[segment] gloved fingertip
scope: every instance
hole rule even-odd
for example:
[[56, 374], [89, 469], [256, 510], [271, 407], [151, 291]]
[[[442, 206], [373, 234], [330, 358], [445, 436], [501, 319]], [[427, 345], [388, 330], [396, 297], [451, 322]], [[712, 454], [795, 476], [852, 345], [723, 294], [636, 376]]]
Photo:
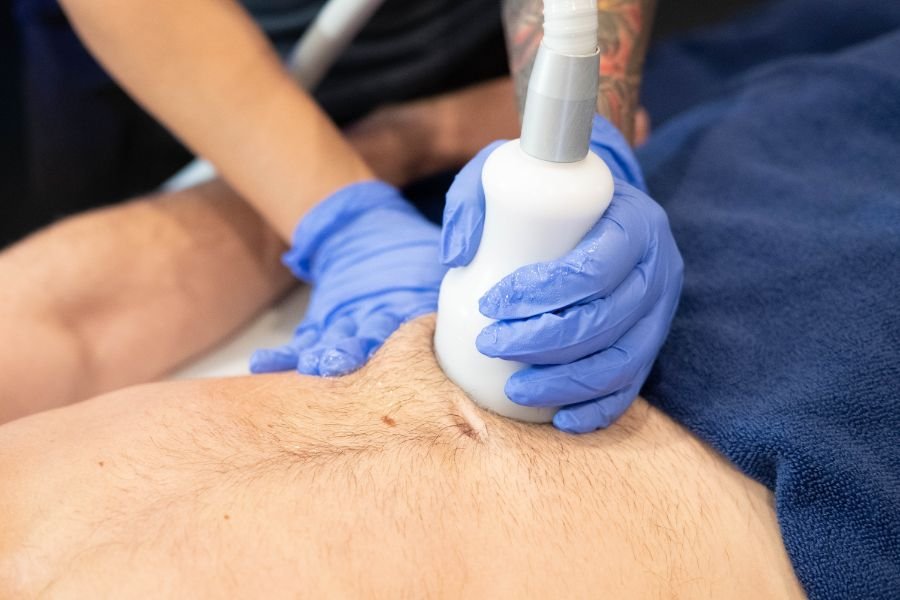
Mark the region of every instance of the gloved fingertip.
[[288, 371], [294, 369], [297, 364], [297, 356], [288, 350], [282, 348], [278, 349], [261, 349], [254, 352], [251, 357], [249, 366], [251, 374], [262, 374]]
[[304, 352], [299, 355], [296, 369], [302, 374], [310, 376], [319, 376], [319, 360], [321, 352], [313, 349], [312, 351]]
[[591, 426], [586, 424], [568, 411], [564, 411], [557, 412], [553, 419], [553, 423], [556, 428], [566, 433], [575, 434], [580, 434], [589, 433], [599, 428], [596, 426]]
[[358, 357], [339, 349], [332, 349], [323, 353], [319, 361], [319, 374], [324, 377], [339, 377], [350, 373], [358, 369], [364, 361]]
[[554, 418], [554, 423], [559, 429], [571, 433], [587, 433], [601, 429], [606, 429], [614, 424], [627, 410], [637, 395], [629, 389], [625, 389], [600, 399], [576, 405], [569, 406], [560, 410]]
[[513, 374], [507, 381], [504, 387], [504, 391], [508, 399], [517, 404], [528, 407], [545, 406], [543, 402], [540, 401], [540, 397], [534, 393], [535, 387], [527, 382], [522, 380], [519, 376]]
[[498, 347], [498, 325], [495, 323], [484, 328], [479, 334], [476, 339], [476, 348], [480, 353], [492, 358], [498, 358], [498, 353], [500, 350]]
[[440, 253], [442, 265], [452, 268], [468, 265], [474, 257], [480, 244], [483, 231], [485, 211], [485, 200], [481, 178], [484, 164], [489, 156], [502, 142], [497, 142], [486, 147], [462, 169], [455, 179], [447, 194], [443, 222]]
[[479, 299], [479, 312], [483, 315], [489, 318], [498, 320], [504, 318], [503, 314], [507, 308], [505, 300], [505, 294], [501, 283], [492, 288]]
[[533, 273], [526, 267], [503, 279], [495, 285], [479, 299], [479, 312], [490, 319], [501, 320], [510, 320], [527, 318], [553, 309], [543, 307], [540, 302], [544, 293], [541, 287], [544, 282], [536, 281]]
[[459, 227], [452, 218], [445, 221], [442, 232], [440, 249], [441, 259], [441, 263], [445, 266], [451, 268], [455, 268], [468, 265], [474, 257], [475, 252], [467, 242], [467, 238], [460, 232]]
[[466, 266], [461, 259], [460, 251], [452, 239], [449, 239], [449, 236], [442, 236], [440, 252], [440, 260], [442, 265], [451, 268]]

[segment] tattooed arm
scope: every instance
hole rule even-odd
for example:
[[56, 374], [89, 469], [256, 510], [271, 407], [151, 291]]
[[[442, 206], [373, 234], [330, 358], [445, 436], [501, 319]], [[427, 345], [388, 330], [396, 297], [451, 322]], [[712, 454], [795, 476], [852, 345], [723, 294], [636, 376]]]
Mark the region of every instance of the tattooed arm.
[[[599, 113], [607, 118], [621, 130], [628, 140], [634, 141], [635, 122], [643, 63], [649, 38], [656, 0], [597, 0], [599, 11], [600, 82], [597, 108]], [[514, 79], [521, 112], [534, 59], [543, 34], [542, 0], [503, 0], [504, 23], [510, 60], [510, 68]]]

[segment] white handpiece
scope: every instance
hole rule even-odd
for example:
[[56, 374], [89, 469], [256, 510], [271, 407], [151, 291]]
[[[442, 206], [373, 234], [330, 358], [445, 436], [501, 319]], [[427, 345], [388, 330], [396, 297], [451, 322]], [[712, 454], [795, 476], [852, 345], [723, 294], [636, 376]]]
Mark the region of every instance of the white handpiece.
[[479, 312], [479, 298], [506, 276], [523, 266], [560, 259], [574, 248], [604, 213], [613, 196], [613, 177], [604, 162], [588, 150], [598, 88], [599, 52], [597, 48], [597, 4], [595, 0], [545, 0], [545, 36], [533, 68], [526, 102], [521, 140], [512, 141], [496, 149], [485, 163], [482, 176], [486, 208], [482, 238], [475, 257], [468, 266], [449, 271], [441, 285], [435, 341], [436, 356], [445, 373], [479, 405], [507, 417], [530, 422], [550, 422], [557, 409], [524, 407], [509, 400], [504, 390], [508, 378], [525, 365], [519, 363], [490, 358], [477, 351], [476, 338], [491, 321]]
[[504, 391], [505, 382], [523, 364], [488, 357], [480, 353], [475, 346], [477, 335], [492, 321], [479, 312], [479, 299], [505, 276], [525, 265], [558, 259], [571, 251], [603, 214], [613, 195], [613, 181], [609, 169], [599, 157], [590, 152], [581, 162], [555, 163], [534, 158], [523, 151], [517, 139], [496, 149], [487, 160], [483, 172], [486, 208], [484, 228], [480, 246], [469, 266], [450, 270], [441, 285], [435, 340], [435, 350], [439, 362], [448, 377], [464, 390], [480, 406], [510, 418], [531, 422], [550, 422], [556, 409], [523, 407], [509, 400]]

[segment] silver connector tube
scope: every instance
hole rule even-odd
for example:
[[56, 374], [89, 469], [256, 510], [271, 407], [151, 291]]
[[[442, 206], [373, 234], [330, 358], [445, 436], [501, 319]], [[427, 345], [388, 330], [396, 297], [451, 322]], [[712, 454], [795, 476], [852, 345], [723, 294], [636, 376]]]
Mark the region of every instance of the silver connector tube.
[[554, 162], [576, 162], [582, 160], [588, 153], [593, 118], [595, 113], [599, 82], [599, 50], [588, 56], [570, 56], [558, 53], [542, 44], [538, 53], [529, 83], [524, 112], [520, 147], [529, 155], [542, 160]]
[[529, 82], [523, 117], [521, 147], [528, 154], [539, 159], [552, 162], [569, 163], [583, 160], [588, 152], [593, 117], [595, 113], [599, 82], [599, 51], [597, 47], [598, 25], [598, 9], [596, 0], [544, 0], [544, 36], [536, 58]]

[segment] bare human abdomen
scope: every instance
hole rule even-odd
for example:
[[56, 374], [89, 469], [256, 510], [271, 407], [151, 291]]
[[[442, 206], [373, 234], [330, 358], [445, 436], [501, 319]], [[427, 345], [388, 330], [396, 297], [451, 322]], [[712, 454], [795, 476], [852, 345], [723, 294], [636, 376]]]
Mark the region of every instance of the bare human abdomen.
[[431, 354], [432, 319], [423, 319], [402, 328], [364, 371], [335, 381], [293, 375], [161, 384], [130, 389], [0, 427], [0, 597], [343, 597], [547, 597], [562, 593], [568, 597], [781, 597], [801, 594], [781, 542], [770, 494], [642, 400], [612, 429], [576, 438], [547, 427], [517, 424], [481, 411], [444, 378]]

